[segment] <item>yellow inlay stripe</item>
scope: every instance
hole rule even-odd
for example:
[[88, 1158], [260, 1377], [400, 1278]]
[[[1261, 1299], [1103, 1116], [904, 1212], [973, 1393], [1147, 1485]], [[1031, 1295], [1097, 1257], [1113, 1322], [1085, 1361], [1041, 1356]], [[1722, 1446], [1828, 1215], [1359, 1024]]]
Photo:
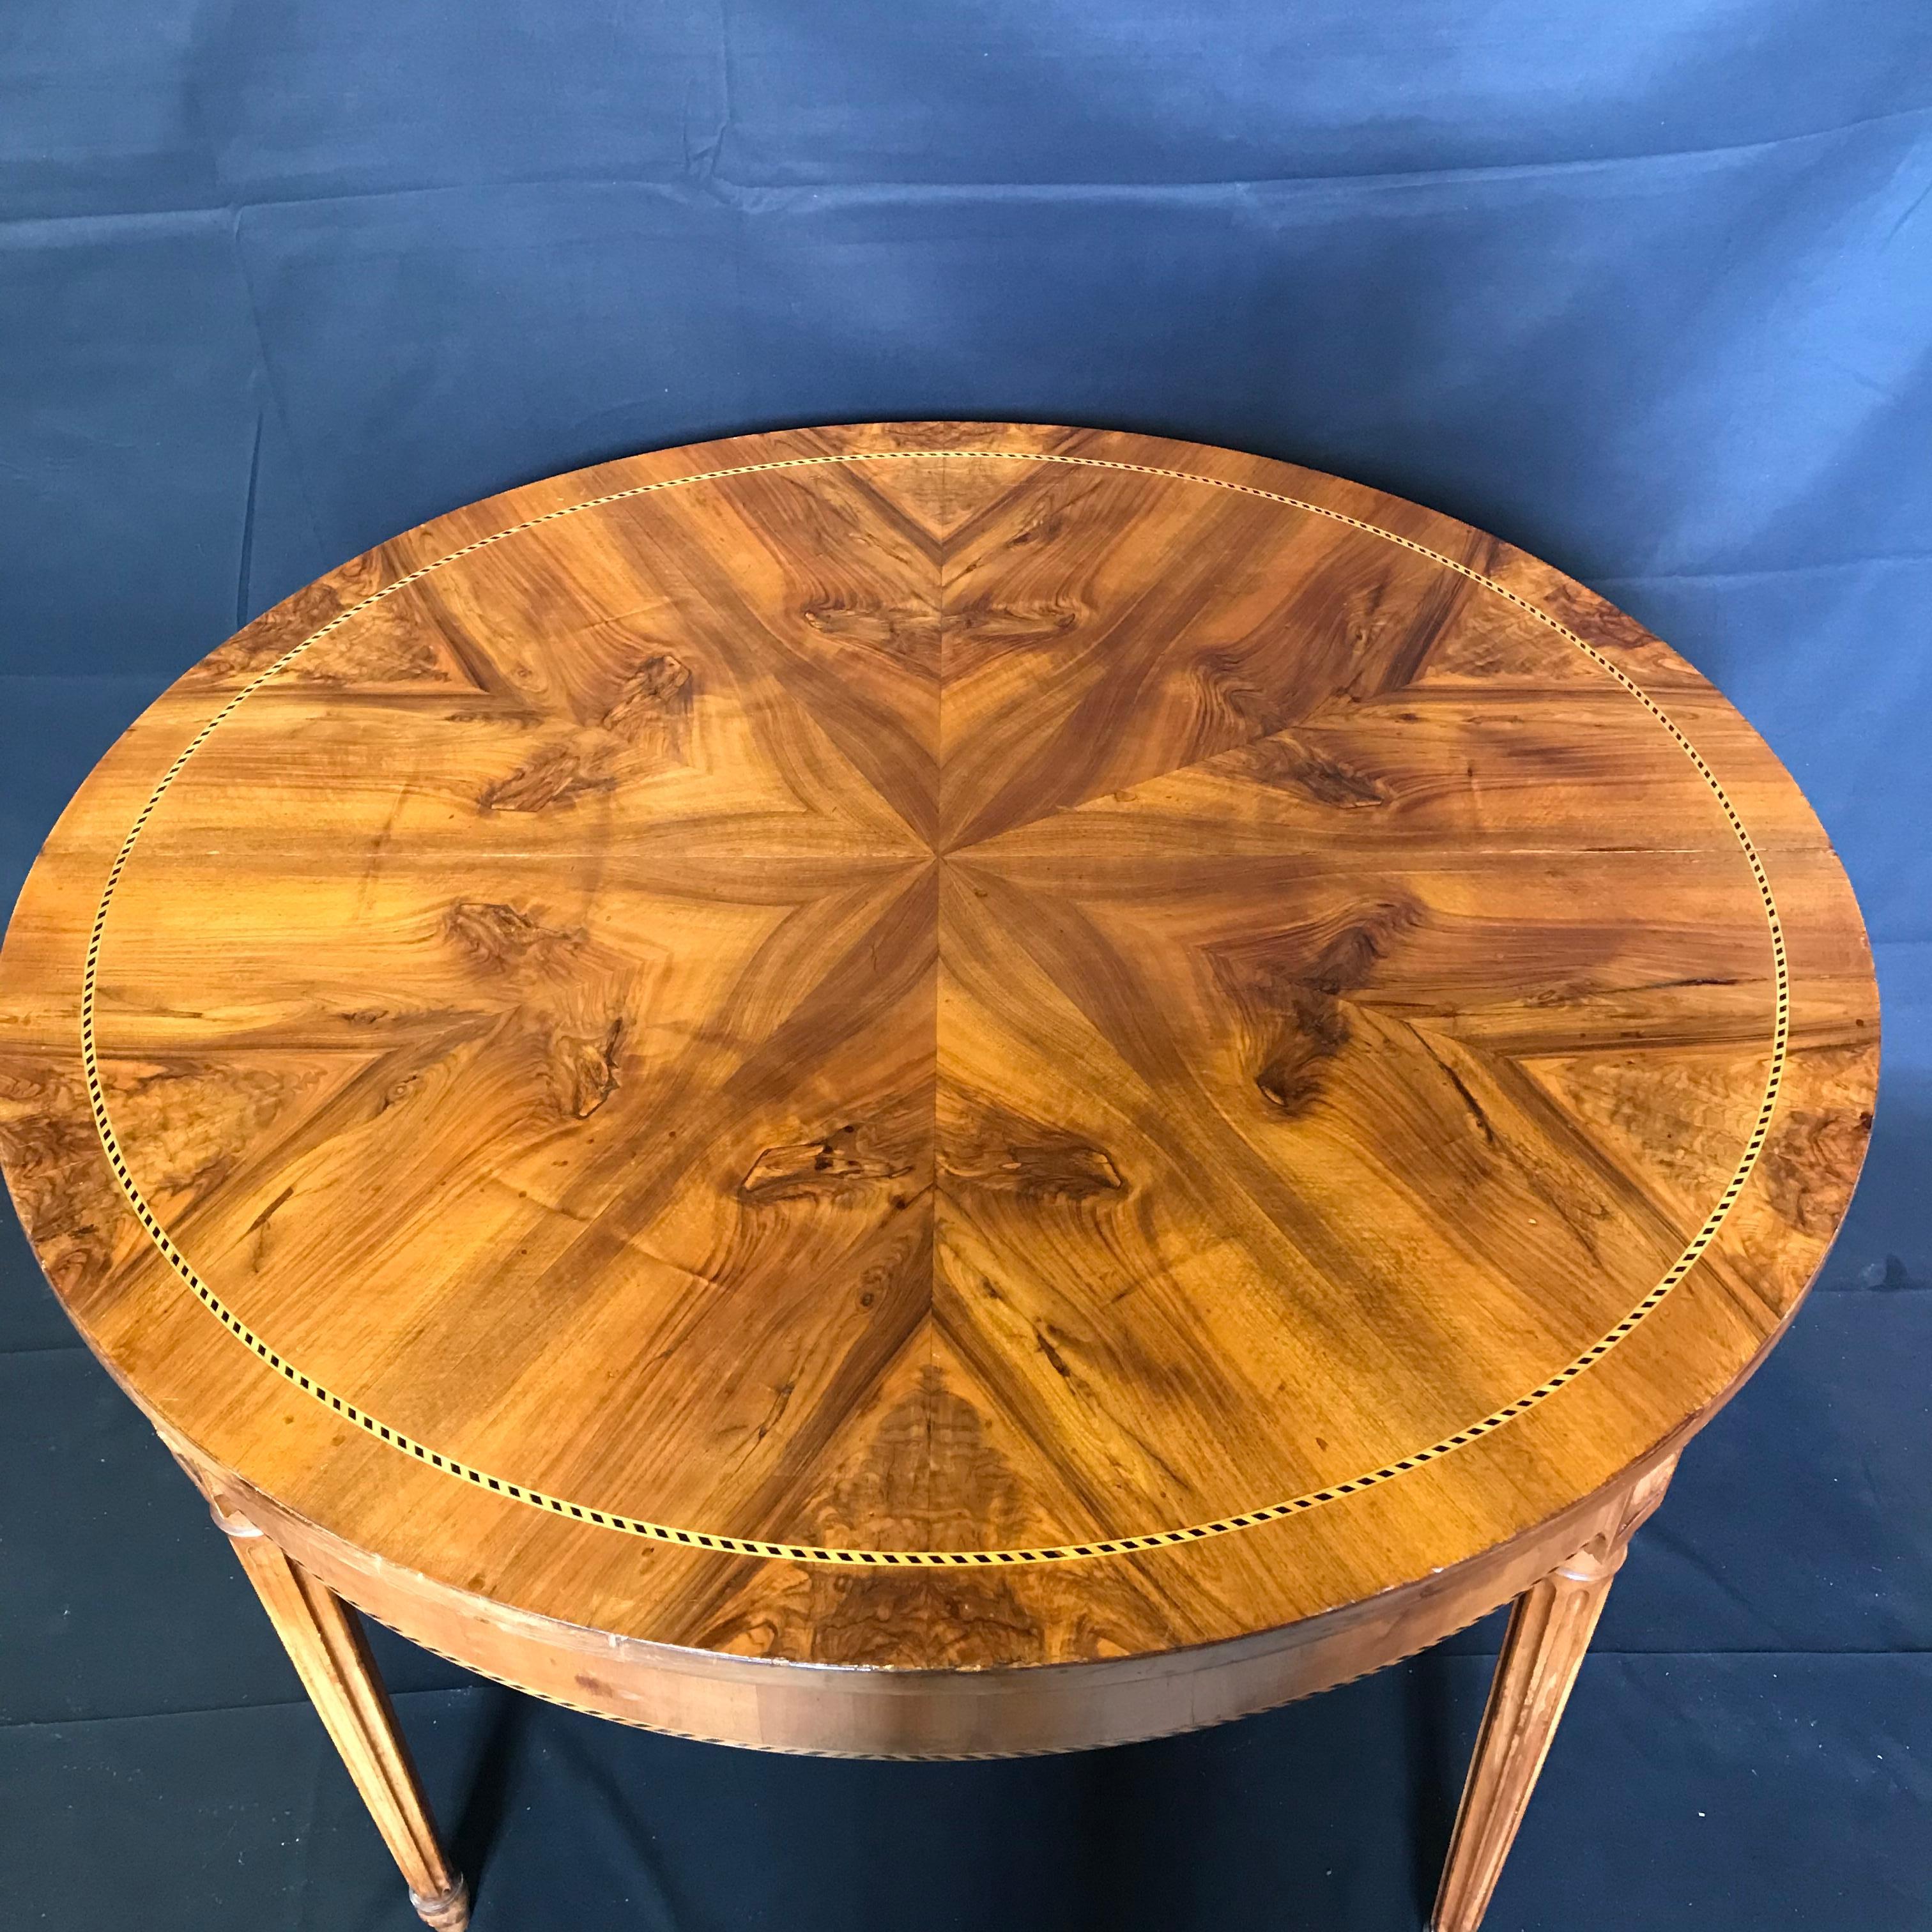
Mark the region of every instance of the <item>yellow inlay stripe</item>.
[[[901, 450], [793, 458], [726, 468], [631, 488], [550, 512], [473, 542], [406, 574], [352, 604], [260, 671], [208, 720], [164, 775], [131, 825], [112, 864], [92, 923], [85, 962], [80, 1012], [81, 1050], [94, 1123], [106, 1158], [126, 1199], [162, 1256], [206, 1307], [262, 1360], [298, 1388], [373, 1436], [452, 1476], [555, 1514], [674, 1546], [809, 1563], [892, 1567], [963, 1567], [1063, 1562], [1154, 1550], [1272, 1522], [1378, 1485], [1465, 1447], [1536, 1406], [1605, 1357], [1665, 1300], [1714, 1238], [1754, 1169], [1774, 1114], [1789, 1042], [1790, 978], [1784, 933], [1765, 868], [1741, 817], [1704, 758], [1667, 713], [1620, 668], [1573, 630], [1497, 580], [1412, 539], [1322, 506], [1256, 487], [1146, 465], [1050, 453], [989, 450]], [[943, 459], [1037, 462], [1102, 469], [1201, 484], [1300, 510], [1381, 538], [1451, 572], [1512, 604], [1573, 644], [1640, 704], [1689, 760], [1724, 812], [1762, 898], [1773, 955], [1776, 1010], [1766, 1080], [1758, 1116], [1737, 1168], [1704, 1222], [1659, 1282], [1606, 1334], [1540, 1385], [1462, 1430], [1378, 1468], [1323, 1489], [1250, 1511], [1180, 1528], [1062, 1546], [998, 1550], [877, 1550], [781, 1543], [693, 1531], [598, 1510], [499, 1478], [433, 1449], [376, 1418], [286, 1360], [220, 1300], [176, 1245], [136, 1185], [112, 1126], [100, 1075], [95, 1025], [97, 970], [109, 910], [122, 874], [147, 822], [194, 754], [242, 704], [310, 647], [366, 609], [439, 569], [520, 532], [579, 512], [679, 487], [746, 475], [832, 464]]]

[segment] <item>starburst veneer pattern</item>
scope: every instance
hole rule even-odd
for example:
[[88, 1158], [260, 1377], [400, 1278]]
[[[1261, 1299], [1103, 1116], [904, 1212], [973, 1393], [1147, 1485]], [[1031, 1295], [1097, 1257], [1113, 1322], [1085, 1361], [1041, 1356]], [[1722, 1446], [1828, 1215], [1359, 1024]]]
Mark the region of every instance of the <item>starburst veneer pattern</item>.
[[[50, 1277], [123, 1384], [196, 1451], [345, 1548], [532, 1614], [726, 1654], [911, 1665], [1124, 1657], [1274, 1628], [1423, 1581], [1574, 1508], [1721, 1401], [1792, 1311], [1850, 1196], [1868, 1124], [1876, 1028], [1864, 939], [1840, 869], [1802, 796], [1747, 726], [1682, 660], [1580, 587], [1489, 537], [1355, 485], [1227, 452], [1094, 432], [944, 424], [799, 432], [632, 459], [463, 510], [358, 560], [254, 624], [182, 680], [110, 755], [51, 838], [8, 936], [1, 1052], [7, 1172]], [[875, 1573], [994, 1571], [946, 1586]]]

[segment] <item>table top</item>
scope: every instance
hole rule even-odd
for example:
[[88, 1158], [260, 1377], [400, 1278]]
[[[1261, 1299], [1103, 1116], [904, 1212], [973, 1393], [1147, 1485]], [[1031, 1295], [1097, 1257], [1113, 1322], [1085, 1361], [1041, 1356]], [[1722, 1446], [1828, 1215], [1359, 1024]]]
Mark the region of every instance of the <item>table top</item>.
[[823, 1663], [963, 1668], [1148, 1654], [1276, 1628], [1426, 1580], [1574, 1507], [1720, 1403], [1790, 1318], [1846, 1207], [1871, 1117], [1877, 1028], [1869, 953], [1846, 878], [1800, 791], [1742, 718], [1683, 660], [1580, 585], [1489, 536], [1370, 488], [1223, 449], [1073, 428], [942, 423], [797, 430], [652, 454], [532, 484], [440, 518], [337, 569], [215, 650], [129, 730], [62, 817], [27, 884], [0, 958], [0, 1151], [34, 1250], [87, 1340], [151, 1416], [298, 1520], [383, 1564], [515, 1612], [695, 1649]]

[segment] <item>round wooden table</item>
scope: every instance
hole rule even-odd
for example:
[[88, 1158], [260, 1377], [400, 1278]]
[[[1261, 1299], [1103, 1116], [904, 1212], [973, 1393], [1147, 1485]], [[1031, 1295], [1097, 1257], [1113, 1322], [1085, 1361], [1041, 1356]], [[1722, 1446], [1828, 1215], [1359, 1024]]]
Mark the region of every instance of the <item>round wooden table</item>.
[[1803, 796], [1749, 727], [1683, 660], [1582, 586], [1498, 540], [1375, 490], [1226, 450], [1090, 430], [949, 423], [805, 430], [654, 453], [533, 484], [441, 518], [336, 570], [216, 649], [126, 733], [58, 822], [27, 884], [0, 958], [0, 1082], [6, 1173], [36, 1252], [85, 1338], [211, 1498], [432, 1925], [467, 1916], [346, 1601], [468, 1666], [562, 1703], [683, 1735], [783, 1750], [936, 1758], [1070, 1750], [1212, 1724], [1369, 1671], [1518, 1598], [1436, 1912], [1441, 1932], [1478, 1922], [1628, 1536], [1660, 1498], [1680, 1446], [1748, 1376], [1793, 1313], [1846, 1208], [1870, 1125], [1877, 1029], [1870, 958], [1846, 879]]

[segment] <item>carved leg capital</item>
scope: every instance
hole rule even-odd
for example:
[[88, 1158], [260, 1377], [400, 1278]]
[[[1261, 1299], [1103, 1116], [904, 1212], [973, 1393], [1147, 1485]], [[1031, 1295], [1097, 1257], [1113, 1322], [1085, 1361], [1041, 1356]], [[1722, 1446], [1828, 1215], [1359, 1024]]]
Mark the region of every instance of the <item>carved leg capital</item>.
[[1661, 1502], [1676, 1463], [1673, 1456], [1646, 1472], [1610, 1511], [1603, 1528], [1575, 1553], [1516, 1600], [1462, 1798], [1432, 1921], [1432, 1932], [1476, 1932], [1490, 1900], [1616, 1572], [1622, 1564], [1630, 1538]]
[[206, 1498], [217, 1526], [226, 1534], [385, 1841], [400, 1868], [417, 1914], [437, 1932], [461, 1932], [469, 1924], [470, 1904], [465, 1883], [442, 1850], [410, 1754], [354, 1610], [290, 1557], [248, 1516], [224, 1489], [221, 1479], [182, 1444], [163, 1432], [163, 1441]]

